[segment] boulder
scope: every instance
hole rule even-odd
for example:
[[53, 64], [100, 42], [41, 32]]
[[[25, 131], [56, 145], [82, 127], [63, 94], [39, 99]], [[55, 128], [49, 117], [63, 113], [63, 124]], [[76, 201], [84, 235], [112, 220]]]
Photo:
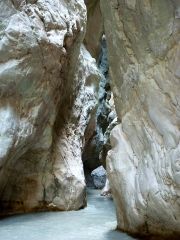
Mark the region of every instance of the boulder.
[[91, 175], [93, 179], [94, 186], [99, 189], [101, 189], [105, 186], [106, 180], [106, 171], [103, 166], [101, 166], [92, 171]]

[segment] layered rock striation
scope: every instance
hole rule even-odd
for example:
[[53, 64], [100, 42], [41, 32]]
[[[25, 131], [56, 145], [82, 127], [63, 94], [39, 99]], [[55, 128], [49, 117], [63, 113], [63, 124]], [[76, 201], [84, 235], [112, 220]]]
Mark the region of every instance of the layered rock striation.
[[118, 228], [131, 233], [150, 234], [159, 234], [165, 236], [180, 234], [180, 147], [179, 143], [180, 137], [179, 127], [180, 123], [180, 110], [179, 106], [180, 102], [179, 94], [180, 90], [179, 53], [180, 55], [179, 34], [179, 2], [166, 0], [155, 1], [127, 0], [123, 1], [111, 0], [101, 0], [101, 8], [103, 13], [106, 37], [107, 39], [112, 89], [114, 94], [115, 105], [119, 120], [121, 123], [112, 130], [111, 137], [112, 150], [109, 151], [107, 159], [107, 167], [110, 184], [117, 209]]

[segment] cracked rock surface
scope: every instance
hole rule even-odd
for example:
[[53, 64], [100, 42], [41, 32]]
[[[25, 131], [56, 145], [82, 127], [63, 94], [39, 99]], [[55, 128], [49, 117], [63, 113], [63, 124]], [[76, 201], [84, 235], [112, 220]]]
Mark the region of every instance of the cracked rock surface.
[[108, 175], [113, 195], [117, 208], [118, 228], [132, 233], [169, 235], [180, 234], [180, 144], [179, 122], [180, 112], [180, 83], [179, 60], [180, 53], [179, 36], [179, 1], [160, 0], [156, 1], [127, 0], [123, 1], [111, 0], [101, 0], [101, 6], [105, 23], [105, 30], [108, 47], [110, 70], [112, 82], [112, 86], [117, 114], [121, 123], [112, 130], [111, 137], [112, 150], [108, 152], [107, 163]]

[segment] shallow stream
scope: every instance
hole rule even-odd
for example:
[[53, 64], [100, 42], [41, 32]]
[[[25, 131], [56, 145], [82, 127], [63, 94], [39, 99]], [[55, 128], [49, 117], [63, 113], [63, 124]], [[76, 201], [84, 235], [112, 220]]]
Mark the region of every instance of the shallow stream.
[[88, 189], [88, 207], [79, 211], [63, 212], [54, 212], [36, 213], [13, 216], [0, 220], [0, 240], [127, 240], [134, 239], [126, 234], [119, 232], [115, 230], [116, 226], [116, 218], [114, 206], [113, 202], [111, 199], [100, 196], [100, 192], [97, 190]]

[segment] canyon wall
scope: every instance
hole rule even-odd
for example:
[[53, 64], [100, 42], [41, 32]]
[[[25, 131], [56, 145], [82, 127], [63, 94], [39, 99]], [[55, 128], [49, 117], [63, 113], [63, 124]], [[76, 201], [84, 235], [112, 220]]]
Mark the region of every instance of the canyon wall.
[[[40, 210], [65, 210], [80, 209], [86, 205], [85, 182], [81, 156], [87, 139], [91, 137], [97, 122], [103, 124], [105, 118], [105, 130], [99, 129], [99, 133], [103, 132], [103, 138], [100, 157], [103, 162], [109, 148], [109, 133], [117, 121], [112, 121], [115, 116], [113, 104], [114, 99], [119, 124], [111, 131], [111, 141], [112, 149], [108, 152], [107, 161], [107, 169], [113, 196], [116, 204], [118, 223], [118, 228], [131, 233], [169, 235], [180, 234], [180, 147], [179, 120], [180, 114], [179, 105], [180, 79], [179, 62], [180, 51], [179, 42], [180, 11], [179, 1], [161, 0], [154, 1], [148, 0], [98, 0], [86, 1], [88, 12], [88, 23], [86, 13], [86, 8], [83, 0], [51, 0], [47, 1], [39, 0], [0, 0], [0, 7], [0, 40], [0, 215]], [[106, 35], [110, 70], [110, 78], [103, 82], [98, 96], [98, 83], [103, 73], [105, 78], [109, 70], [106, 61], [105, 68], [99, 71], [94, 60], [84, 46], [98, 59], [101, 47], [101, 38], [104, 30]], [[109, 80], [114, 97], [110, 97]], [[101, 103], [97, 109], [97, 98]], [[87, 31], [85, 36], [86, 24], [87, 22]]]
[[87, 23], [86, 32], [84, 40], [84, 43], [87, 49], [91, 54], [92, 56], [98, 60], [101, 50], [101, 39], [104, 29], [103, 24], [103, 20], [100, 8], [100, 1], [98, 0], [86, 0], [83, 2], [85, 2], [87, 9]]
[[180, 142], [179, 122], [180, 112], [180, 81], [179, 60], [180, 54], [179, 33], [180, 21], [179, 1], [160, 0], [156, 1], [128, 0], [101, 0], [101, 7], [104, 19], [105, 31], [108, 47], [111, 81], [112, 90], [113, 90], [116, 109], [120, 124], [113, 129], [111, 135], [112, 150], [109, 151], [107, 159], [108, 174], [117, 210], [118, 228], [131, 233], [150, 234], [158, 234], [166, 236], [174, 234], [180, 234]]
[[51, 0], [47, 1], [39, 0], [1, 0], [0, 5], [0, 25], [0, 215], [4, 214], [48, 209], [61, 210], [78, 209], [86, 205], [85, 184], [81, 158], [81, 152], [83, 144], [83, 135], [91, 113], [96, 104], [97, 82], [99, 75], [95, 62], [81, 43], [84, 37], [86, 25], [86, 8], [83, 1]]

